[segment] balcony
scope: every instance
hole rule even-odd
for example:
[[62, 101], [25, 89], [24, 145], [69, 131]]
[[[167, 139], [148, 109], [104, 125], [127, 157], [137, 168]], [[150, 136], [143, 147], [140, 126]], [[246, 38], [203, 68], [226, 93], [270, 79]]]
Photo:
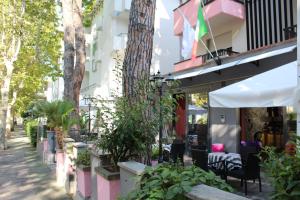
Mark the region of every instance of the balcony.
[[[175, 72], [182, 71], [191, 68], [197, 67], [206, 63], [213, 61], [218, 62], [216, 63], [221, 64], [219, 59], [216, 59], [216, 51], [212, 52], [212, 55], [215, 56], [215, 61], [214, 58], [208, 53], [203, 55], [197, 56], [197, 57], [194, 61], [190, 59], [181, 61], [176, 63], [175, 64]], [[219, 58], [223, 58], [228, 57], [233, 55], [238, 54], [238, 52], [232, 51], [232, 48], [229, 48], [225, 49], [221, 49], [217, 50], [218, 52]]]
[[129, 12], [131, 5], [131, 1], [133, 0], [114, 0], [113, 3], [114, 5], [113, 16], [118, 17], [124, 17], [129, 16]]
[[[234, 24], [245, 20], [245, 10], [244, 1], [238, 0], [203, 0], [204, 8], [203, 10], [205, 19], [209, 21], [212, 27], [217, 27], [221, 25], [229, 23]], [[195, 26], [197, 21], [197, 13], [199, 5], [201, 1], [199, 0], [190, 0], [180, 6], [174, 10], [174, 35], [181, 35], [183, 31], [183, 20], [182, 13], [188, 20], [192, 26]]]

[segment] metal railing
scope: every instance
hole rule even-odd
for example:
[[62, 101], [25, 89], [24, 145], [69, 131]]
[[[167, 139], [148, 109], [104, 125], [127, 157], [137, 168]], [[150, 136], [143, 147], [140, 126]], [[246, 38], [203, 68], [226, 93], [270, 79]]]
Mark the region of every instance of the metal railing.
[[[217, 50], [219, 58], [218, 59], [222, 58], [223, 57], [231, 56], [235, 54], [239, 54], [238, 52], [232, 51], [232, 47], [224, 49], [219, 49]], [[210, 60], [217, 58], [217, 54], [216, 51], [212, 51], [210, 55], [209, 53], [202, 55], [203, 64], [204, 63], [205, 63]], [[212, 53], [213, 57], [211, 55]]]

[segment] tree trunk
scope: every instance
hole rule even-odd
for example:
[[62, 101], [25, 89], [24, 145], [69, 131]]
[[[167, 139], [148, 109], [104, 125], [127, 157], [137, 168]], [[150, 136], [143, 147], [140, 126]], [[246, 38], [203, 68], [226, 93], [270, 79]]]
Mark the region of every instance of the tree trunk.
[[62, 0], [63, 17], [64, 29], [64, 99], [75, 103], [74, 100], [73, 88], [73, 84], [72, 77], [73, 79], [74, 61], [74, 55], [75, 57], [74, 43], [75, 35], [73, 23], [73, 0]]
[[7, 133], [6, 132], [8, 108], [8, 104], [9, 96], [8, 98], [9, 93], [11, 78], [12, 78], [13, 66], [13, 62], [7, 61], [6, 59], [5, 63], [6, 71], [6, 75], [3, 81], [3, 84], [1, 90], [2, 112], [0, 132], [0, 136], [1, 144], [0, 143], [1, 149], [6, 149], [6, 137]]
[[[154, 28], [155, 14], [156, 0], [132, 0], [129, 18], [128, 36], [128, 40], [123, 65], [123, 95], [129, 98], [129, 106], [141, 101], [145, 101], [146, 97], [145, 95], [147, 90], [149, 77], [150, 77], [150, 70], [152, 57]], [[145, 141], [147, 150], [146, 149], [145, 162], [149, 165], [151, 165], [151, 145], [152, 145], [149, 141]], [[151, 110], [145, 110], [143, 114], [145, 120], [147, 120], [150, 115], [151, 117]], [[140, 84], [143, 80], [145, 81], [142, 89]], [[144, 134], [150, 134], [149, 132]], [[146, 91], [139, 91], [144, 90]]]
[[73, 86], [74, 84], [73, 92], [76, 111], [77, 115], [79, 112], [79, 100], [80, 90], [82, 82], [84, 76], [85, 66], [86, 55], [85, 48], [85, 39], [83, 23], [82, 14], [82, 0], [75, 0], [74, 3], [74, 12], [73, 16], [75, 32], [75, 54], [76, 60], [75, 67], [73, 75]]
[[129, 19], [128, 35], [128, 39], [123, 66], [123, 94], [133, 100], [137, 98], [136, 93], [137, 88], [138, 90], [138, 84], [140, 80], [148, 80], [150, 76], [150, 70], [152, 55], [153, 44], [154, 26], [156, 0], [132, 0]]

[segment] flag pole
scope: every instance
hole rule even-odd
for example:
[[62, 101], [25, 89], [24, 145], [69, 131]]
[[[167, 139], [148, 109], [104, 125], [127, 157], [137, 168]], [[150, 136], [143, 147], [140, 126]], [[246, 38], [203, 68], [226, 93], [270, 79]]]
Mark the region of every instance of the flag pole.
[[214, 57], [210, 50], [208, 48], [205, 44], [201, 38], [200, 40], [202, 44], [203, 44], [205, 48], [212, 57], [214, 60]]
[[[209, 20], [207, 18], [207, 22], [208, 24], [209, 30], [213, 43], [216, 53], [218, 60], [219, 58], [219, 57], [215, 42], [212, 31]], [[203, 12], [205, 15], [206, 17], [206, 12], [205, 12], [203, 0], [200, 0], [202, 4]]]

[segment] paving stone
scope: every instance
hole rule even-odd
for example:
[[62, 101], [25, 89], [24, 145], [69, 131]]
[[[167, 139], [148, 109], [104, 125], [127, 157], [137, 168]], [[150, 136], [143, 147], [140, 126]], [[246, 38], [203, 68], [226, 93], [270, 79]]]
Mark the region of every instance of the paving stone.
[[67, 196], [64, 189], [56, 186], [56, 179], [53, 170], [56, 166], [51, 166], [51, 168], [43, 164], [39, 158], [35, 149], [30, 146], [29, 140], [22, 129], [16, 129], [12, 137], [8, 142], [8, 150], [0, 150], [0, 199], [7, 200], [70, 200], [71, 198]]

